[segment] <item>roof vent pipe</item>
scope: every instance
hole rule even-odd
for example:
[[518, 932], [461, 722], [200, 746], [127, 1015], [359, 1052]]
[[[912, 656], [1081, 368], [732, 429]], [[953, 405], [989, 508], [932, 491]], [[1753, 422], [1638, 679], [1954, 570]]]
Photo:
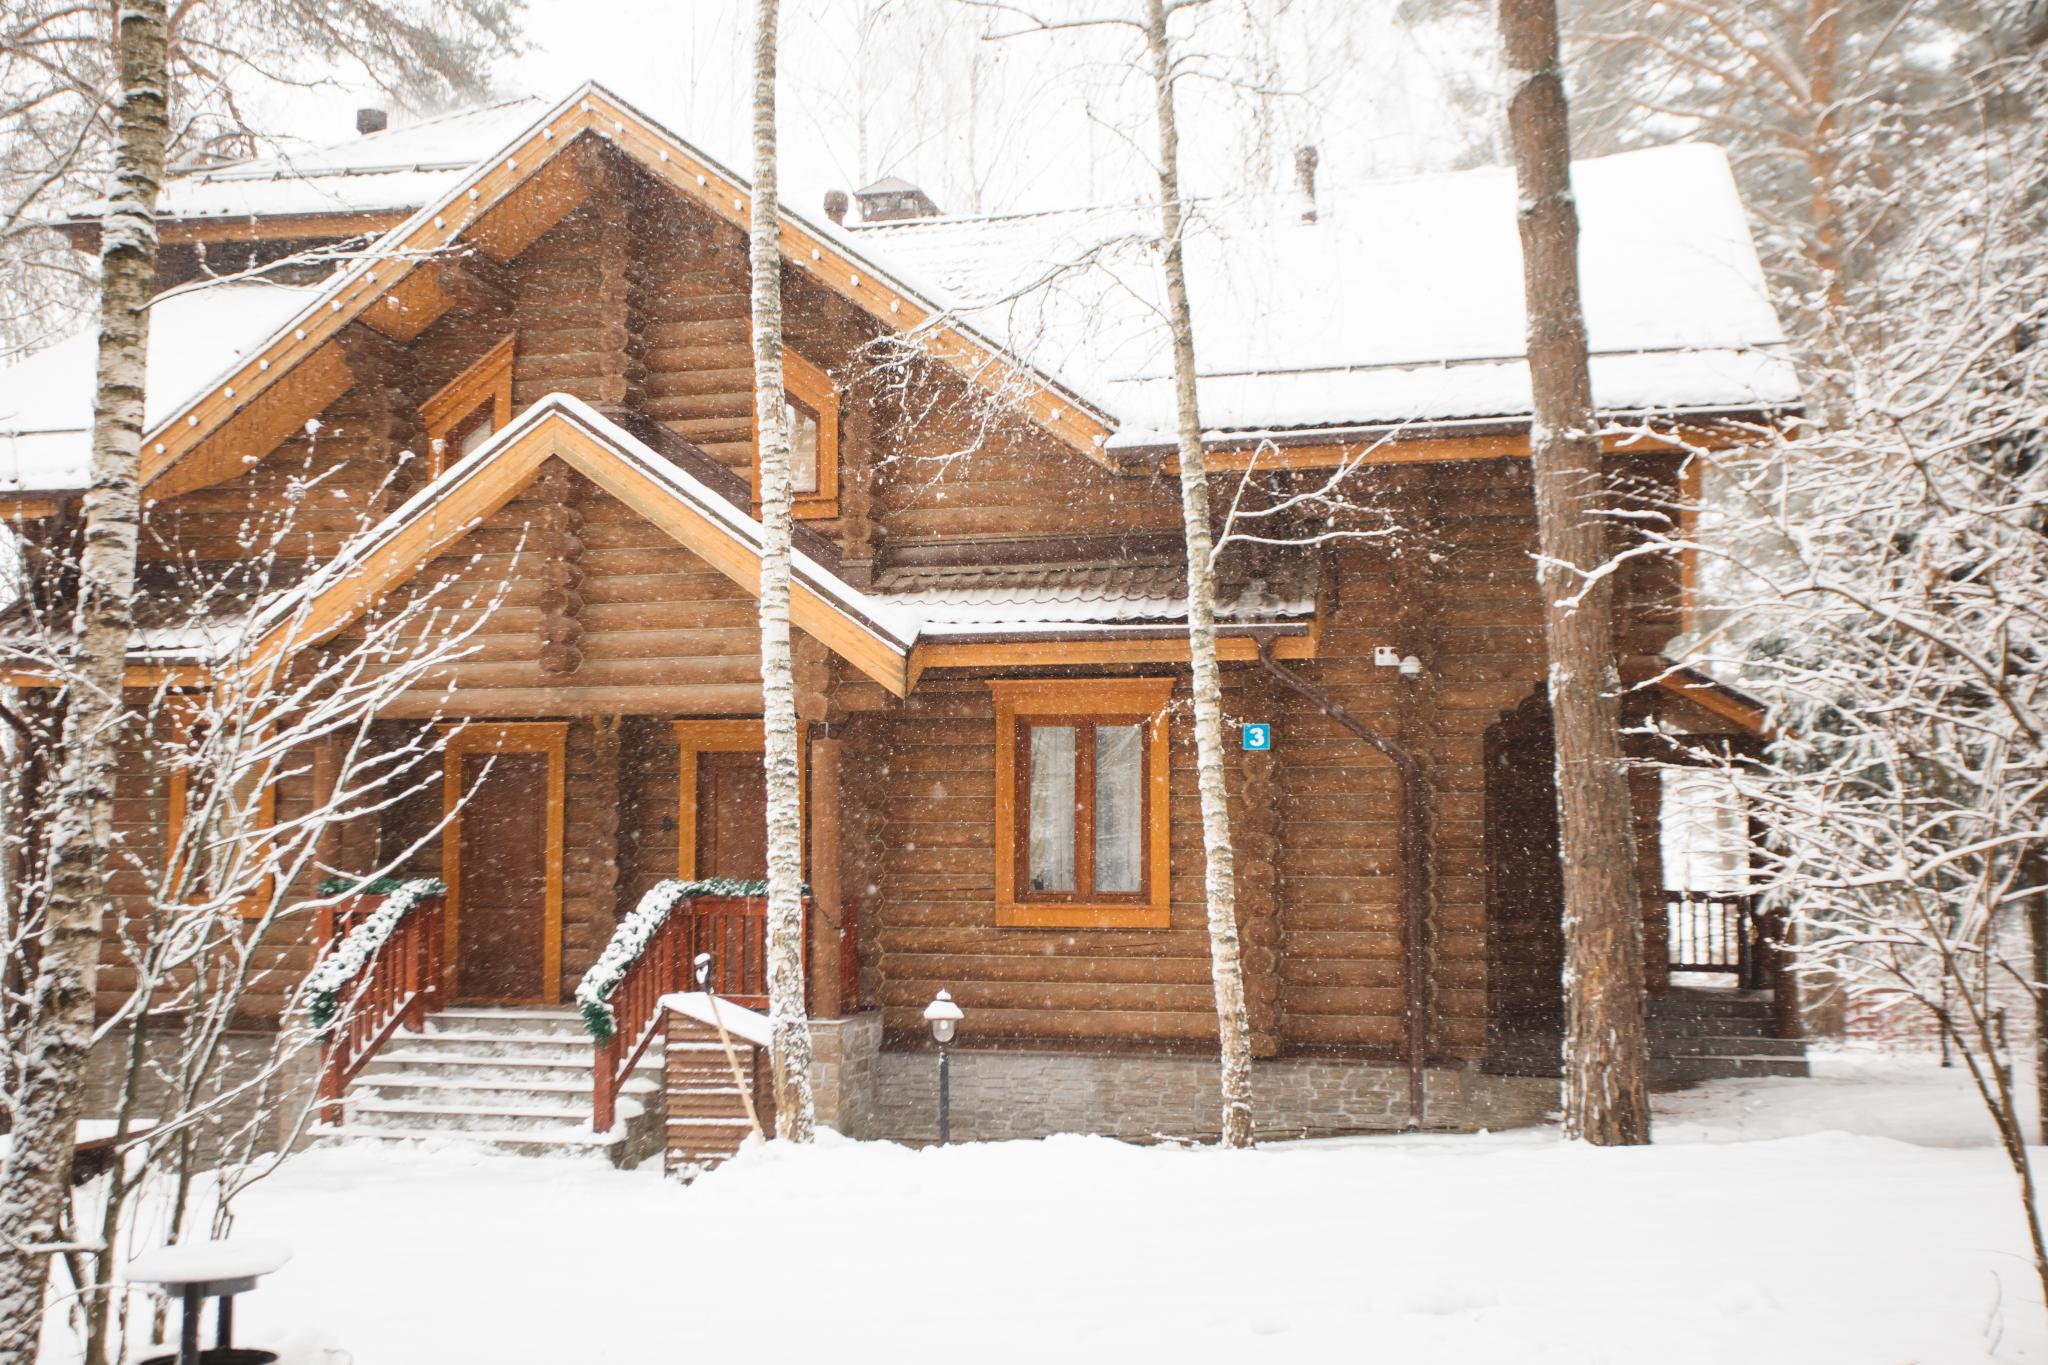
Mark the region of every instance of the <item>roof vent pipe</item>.
[[849, 196], [844, 190], [832, 189], [825, 193], [823, 205], [825, 214], [834, 224], [843, 225], [850, 206]]
[[374, 108], [359, 108], [356, 113], [356, 128], [359, 135], [367, 135], [384, 131], [388, 128], [389, 115], [385, 110]]
[[1296, 185], [1301, 204], [1300, 219], [1303, 223], [1315, 223], [1318, 219], [1316, 177], [1319, 155], [1316, 147], [1311, 144], [1298, 147], [1295, 153], [1295, 169]]

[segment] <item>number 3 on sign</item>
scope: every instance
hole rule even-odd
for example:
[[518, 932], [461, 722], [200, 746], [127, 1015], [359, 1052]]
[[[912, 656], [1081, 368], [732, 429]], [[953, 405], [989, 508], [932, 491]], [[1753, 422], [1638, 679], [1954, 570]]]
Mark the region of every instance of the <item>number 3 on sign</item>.
[[1272, 744], [1271, 726], [1267, 723], [1248, 723], [1242, 726], [1242, 746], [1245, 751], [1262, 752], [1271, 750]]

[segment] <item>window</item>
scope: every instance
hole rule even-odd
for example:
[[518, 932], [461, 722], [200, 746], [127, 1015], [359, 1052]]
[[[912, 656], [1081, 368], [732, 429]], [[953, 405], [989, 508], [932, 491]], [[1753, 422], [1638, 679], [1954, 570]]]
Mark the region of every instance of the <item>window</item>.
[[[172, 741], [183, 757], [170, 761], [165, 785], [168, 809], [165, 822], [166, 892], [193, 904], [244, 886], [238, 905], [244, 917], [258, 917], [267, 910], [274, 879], [261, 874], [273, 855], [266, 838], [276, 819], [276, 785], [263, 782], [271, 765], [259, 759], [243, 763], [228, 774], [229, 788], [215, 796], [213, 784], [221, 780], [220, 766], [233, 760], [220, 743], [209, 743], [209, 726], [188, 707], [171, 707]], [[192, 828], [194, 820], [205, 821], [204, 828]]]
[[507, 335], [482, 358], [420, 405], [430, 441], [430, 477], [438, 477], [450, 463], [471, 453], [511, 421], [511, 380], [517, 337]]
[[[785, 346], [783, 356], [785, 395], [784, 414], [790, 426], [795, 517], [802, 519], [830, 518], [838, 515], [838, 449], [839, 395], [837, 387], [825, 372]], [[756, 513], [759, 509], [759, 478], [758, 452], [752, 474]]]
[[1164, 928], [1170, 921], [1167, 705], [1174, 684], [1170, 678], [991, 681], [996, 703], [996, 782], [997, 924], [1017, 927]]

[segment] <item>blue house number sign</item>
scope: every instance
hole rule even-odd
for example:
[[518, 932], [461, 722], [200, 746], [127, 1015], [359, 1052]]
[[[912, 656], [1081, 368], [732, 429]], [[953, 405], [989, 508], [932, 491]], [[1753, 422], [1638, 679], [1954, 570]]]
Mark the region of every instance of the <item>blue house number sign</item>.
[[1269, 751], [1272, 746], [1271, 726], [1267, 723], [1247, 723], [1242, 726], [1242, 748], [1246, 751]]

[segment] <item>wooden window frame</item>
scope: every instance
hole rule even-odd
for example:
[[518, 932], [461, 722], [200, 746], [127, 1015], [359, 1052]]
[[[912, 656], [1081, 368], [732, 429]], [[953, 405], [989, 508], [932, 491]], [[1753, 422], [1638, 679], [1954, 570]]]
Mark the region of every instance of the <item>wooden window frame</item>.
[[[1162, 929], [1170, 926], [1170, 763], [1167, 709], [1175, 683], [1170, 677], [990, 680], [995, 699], [995, 788], [996, 923], [999, 927], [1048, 928]], [[1028, 857], [1028, 763], [1023, 746], [1033, 725], [1093, 725], [1121, 723], [1145, 725], [1145, 789], [1143, 883], [1135, 895], [1110, 897], [1024, 891], [1022, 884]], [[1092, 784], [1085, 793], [1086, 809], [1092, 810]], [[1077, 772], [1077, 799], [1083, 795]]]
[[[839, 516], [839, 422], [840, 389], [825, 371], [785, 346], [782, 355], [784, 386], [787, 399], [812, 411], [819, 421], [817, 492], [808, 494], [798, 493], [793, 496], [793, 516], [800, 520], [824, 519]], [[754, 514], [758, 516], [761, 510], [759, 451], [760, 447], [759, 414], [756, 406], [753, 428], [754, 453], [750, 471]]]
[[539, 753], [547, 757], [546, 830], [542, 989], [539, 998], [495, 1000], [482, 1003], [554, 1005], [560, 1003], [565, 851], [566, 721], [494, 723], [443, 723], [444, 769], [442, 848], [442, 879], [446, 888], [444, 936], [445, 989], [450, 1000], [460, 998], [459, 930], [461, 895], [461, 828], [463, 759], [472, 754]]
[[[192, 769], [180, 763], [169, 771], [166, 781], [167, 804], [164, 853], [168, 885], [175, 888], [183, 872], [172, 865], [190, 815]], [[235, 904], [242, 919], [261, 919], [273, 898], [275, 879], [273, 875], [264, 878], [254, 890]], [[173, 746], [189, 753], [194, 739], [194, 708], [175, 704], [168, 708], [171, 719]], [[258, 798], [256, 832], [268, 831], [275, 826], [278, 795], [277, 782], [266, 782]]]
[[[677, 879], [687, 881], [697, 877], [697, 842], [699, 754], [707, 753], [765, 753], [765, 725], [761, 719], [729, 719], [725, 720], [679, 720], [671, 723], [679, 750], [677, 830], [678, 838]], [[807, 746], [800, 741], [798, 753], [800, 811], [808, 812], [808, 775]], [[808, 865], [808, 843], [804, 853]]]
[[516, 332], [496, 343], [487, 353], [419, 406], [430, 439], [430, 477], [437, 477], [446, 470], [457, 437], [488, 404], [494, 433], [509, 425], [512, 414], [512, 377], [517, 338]]

